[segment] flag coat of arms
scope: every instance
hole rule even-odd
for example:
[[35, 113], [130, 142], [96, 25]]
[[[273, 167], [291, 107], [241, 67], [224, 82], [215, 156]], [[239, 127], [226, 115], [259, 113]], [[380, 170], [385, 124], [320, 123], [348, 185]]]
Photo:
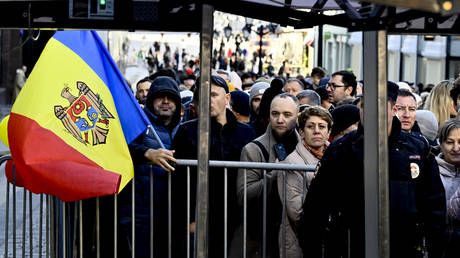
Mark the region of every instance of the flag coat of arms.
[[100, 38], [95, 31], [58, 31], [48, 42], [12, 108], [8, 125], [8, 135], [13, 161], [17, 168], [17, 175], [28, 190], [37, 193], [45, 193], [57, 196], [64, 201], [74, 201], [92, 197], [118, 193], [132, 178], [134, 172], [128, 144], [145, 131], [149, 123]]

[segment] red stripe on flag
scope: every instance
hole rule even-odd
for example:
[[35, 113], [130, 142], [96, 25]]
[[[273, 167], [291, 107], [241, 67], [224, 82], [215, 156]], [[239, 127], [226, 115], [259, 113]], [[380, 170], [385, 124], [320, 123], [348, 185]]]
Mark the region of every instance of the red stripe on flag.
[[59, 137], [51, 131], [42, 127], [35, 121], [25, 116], [11, 113], [8, 125], [10, 148], [14, 163], [17, 168], [16, 173], [20, 174], [26, 188], [35, 193], [45, 193], [57, 196], [64, 201], [72, 201], [84, 199], [97, 196], [110, 195], [118, 192], [121, 176], [116, 173], [105, 170], [100, 166], [67, 144]]

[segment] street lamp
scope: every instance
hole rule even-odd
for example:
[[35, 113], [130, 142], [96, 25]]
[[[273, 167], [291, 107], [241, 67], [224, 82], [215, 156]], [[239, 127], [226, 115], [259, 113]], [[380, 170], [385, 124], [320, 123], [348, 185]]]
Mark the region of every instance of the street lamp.
[[240, 44], [242, 43], [242, 39], [240, 35], [241, 34], [237, 34], [235, 38], [236, 50], [237, 54], [239, 54], [240, 50]]
[[257, 35], [258, 35], [260, 39], [259, 40], [259, 66], [258, 73], [259, 77], [262, 76], [262, 71], [263, 67], [262, 60], [262, 50], [263, 40], [263, 36], [271, 32], [269, 31], [271, 30], [265, 31], [265, 27], [266, 28], [264, 25], [260, 25], [257, 30]]

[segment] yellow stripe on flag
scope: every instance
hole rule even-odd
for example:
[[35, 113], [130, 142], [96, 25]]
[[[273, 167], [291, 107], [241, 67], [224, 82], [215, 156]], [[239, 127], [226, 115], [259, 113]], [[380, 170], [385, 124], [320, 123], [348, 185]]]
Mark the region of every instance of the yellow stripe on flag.
[[[14, 104], [11, 112], [26, 116], [34, 120], [41, 126], [51, 131], [76, 150], [105, 169], [122, 175], [119, 190], [120, 192], [133, 176], [133, 166], [129, 151], [112, 97], [108, 88], [98, 76], [77, 54], [55, 39], [51, 38], [21, 92], [21, 96]], [[90, 92], [82, 95], [77, 87], [77, 82], [83, 83]], [[99, 143], [93, 144], [93, 133], [98, 137]], [[68, 87], [68, 91], [61, 96], [62, 90]], [[79, 128], [92, 128], [82, 132]], [[107, 113], [112, 116], [107, 118]], [[80, 127], [75, 122], [80, 122]], [[59, 112], [61, 119], [57, 116]]]

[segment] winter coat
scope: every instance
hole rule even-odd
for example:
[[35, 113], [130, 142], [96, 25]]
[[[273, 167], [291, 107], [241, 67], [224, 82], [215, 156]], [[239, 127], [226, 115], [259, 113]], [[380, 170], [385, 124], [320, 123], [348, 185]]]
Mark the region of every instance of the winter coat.
[[[211, 119], [210, 140], [210, 160], [239, 161], [240, 154], [243, 147], [249, 142], [255, 138], [254, 132], [248, 125], [238, 122], [232, 112], [228, 110], [226, 111], [227, 123], [223, 126], [214, 119]], [[224, 246], [224, 169], [220, 168], [210, 168], [208, 181], [209, 183], [209, 195], [208, 232], [209, 244], [208, 257], [219, 257], [223, 254]], [[185, 244], [187, 224], [187, 219], [186, 215], [187, 207], [187, 170], [183, 167], [179, 167], [172, 175], [173, 222], [173, 238], [175, 249], [174, 257], [186, 257], [183, 248]], [[198, 128], [198, 119], [194, 119], [183, 123], [179, 128], [173, 142], [173, 149], [176, 150], [175, 157], [179, 159], [197, 159], [197, 148], [199, 143], [197, 138]], [[227, 175], [227, 202], [228, 206], [227, 237], [229, 244], [239, 219], [242, 215], [242, 211], [239, 213], [236, 197], [236, 171], [232, 169], [228, 169]], [[190, 222], [195, 222], [198, 178], [196, 168], [192, 167], [190, 171], [190, 216]]]
[[[296, 233], [299, 220], [301, 216], [303, 202], [307, 193], [310, 183], [314, 176], [314, 172], [298, 171], [285, 171], [285, 181], [283, 179], [283, 173], [278, 173], [277, 181], [278, 187], [278, 191], [281, 202], [283, 203], [284, 195], [283, 191], [285, 182], [286, 188], [286, 218], [285, 235], [286, 257], [291, 258], [299, 258], [303, 257], [302, 251], [299, 244]], [[297, 145], [295, 151], [288, 155], [288, 157], [280, 163], [291, 164], [303, 164], [316, 166], [319, 161], [319, 159], [310, 152], [304, 145], [303, 141], [300, 141]], [[282, 245], [283, 239], [283, 226], [281, 223], [279, 237], [280, 254], [283, 253]]]
[[446, 207], [450, 206], [449, 205], [449, 201], [456, 191], [460, 185], [460, 171], [453, 165], [445, 161], [443, 153], [440, 153], [436, 158], [436, 160], [439, 166], [439, 170], [442, 182], [445, 190], [446, 202]]
[[[160, 149], [160, 144], [154, 136], [152, 129], [153, 128], [159, 137], [166, 150], [171, 148], [173, 138], [179, 126], [180, 118], [180, 99], [179, 90], [176, 83], [168, 77], [158, 77], [152, 84], [149, 91], [144, 111], [152, 126], [131, 143], [129, 147], [134, 164], [135, 200], [136, 204], [135, 208], [136, 218], [136, 257], [150, 257], [150, 200], [153, 197], [154, 239], [154, 257], [167, 257], [168, 215], [168, 173], [160, 167], [154, 165], [148, 164], [149, 161], [144, 157], [144, 153], [149, 149]], [[176, 105], [176, 110], [170, 123], [167, 127], [153, 112], [153, 99], [160, 93], [169, 92]], [[120, 223], [124, 234], [128, 236], [129, 241], [131, 241], [131, 200], [132, 184], [128, 184], [120, 194], [119, 198], [120, 202]], [[150, 174], [153, 173], [153, 196], [150, 192]], [[121, 243], [123, 246], [125, 238], [123, 238]]]
[[[247, 179], [247, 240], [248, 244], [247, 253], [247, 257], [259, 257], [262, 253], [263, 225], [263, 169], [246, 169]], [[266, 184], [267, 198], [266, 215], [267, 257], [279, 257], [278, 237], [282, 206], [278, 194], [276, 181], [278, 172], [274, 171], [266, 171]], [[258, 145], [253, 142], [247, 144], [243, 149], [241, 153], [241, 161], [274, 163], [277, 158], [274, 146], [277, 142], [273, 136], [270, 124], [264, 134], [255, 140], [259, 142], [264, 146], [268, 154], [268, 160], [266, 160], [262, 151]], [[242, 207], [244, 200], [244, 169], [239, 169], [237, 181], [237, 192], [238, 202]], [[293, 135], [297, 140], [297, 142], [302, 141], [299, 135], [295, 130]], [[242, 227], [240, 226], [238, 233], [242, 235]], [[241, 248], [238, 254], [241, 258]], [[234, 247], [232, 251], [240, 248]], [[235, 242], [240, 240], [234, 239]], [[240, 246], [236, 243], [235, 246]]]
[[[316, 176], [312, 181], [304, 205], [304, 219], [305, 223], [301, 224], [299, 238], [305, 257], [320, 257], [324, 250], [326, 257], [347, 257], [349, 252], [352, 257], [364, 257], [365, 230], [364, 217], [364, 169], [363, 165], [364, 133], [364, 128], [360, 124], [358, 130], [349, 133], [335, 141], [327, 148], [321, 161], [321, 166]], [[390, 205], [389, 209], [391, 257], [420, 257], [424, 242], [431, 257], [442, 257], [446, 240], [445, 195], [435, 158], [429, 151], [429, 147], [418, 138], [401, 131], [401, 125], [398, 119], [394, 116], [391, 133], [388, 139], [389, 159], [389, 195]], [[326, 247], [323, 251], [322, 247], [323, 243]]]
[[446, 254], [445, 258], [458, 257], [460, 250], [460, 186], [454, 193], [450, 199], [448, 203], [448, 207], [449, 229], [449, 242], [447, 247]]
[[458, 189], [460, 185], [460, 175], [458, 169], [453, 165], [445, 161], [442, 151], [436, 158], [439, 167], [441, 179], [443, 183], [445, 189], [447, 208], [448, 206], [448, 216], [447, 220], [449, 225], [449, 241], [447, 245], [446, 252], [446, 258], [457, 257], [460, 251], [460, 219], [455, 211], [454, 207], [458, 207], [458, 197], [459, 199]]

